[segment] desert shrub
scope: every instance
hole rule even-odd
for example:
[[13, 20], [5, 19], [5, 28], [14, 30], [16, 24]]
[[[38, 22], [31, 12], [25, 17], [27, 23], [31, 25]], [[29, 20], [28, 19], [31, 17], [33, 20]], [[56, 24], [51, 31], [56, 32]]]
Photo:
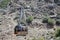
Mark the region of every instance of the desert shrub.
[[56, 25], [60, 25], [60, 20], [56, 20]]
[[55, 31], [55, 37], [60, 37], [60, 28], [57, 28]]
[[29, 16], [26, 20], [27, 23], [31, 23], [33, 21], [33, 17], [31, 16]]
[[19, 17], [15, 17], [14, 20], [20, 19], [19, 18]]
[[26, 26], [26, 23], [23, 21], [22, 21], [19, 23], [23, 25]]
[[1, 25], [1, 24], [0, 23], [0, 25]]
[[34, 8], [32, 7], [31, 6], [31, 11], [34, 12]]
[[10, 3], [10, 0], [3, 0], [2, 2], [1, 0], [0, 7], [1, 8], [6, 8], [9, 1]]
[[42, 22], [45, 23], [49, 22], [48, 21], [47, 17], [46, 19], [45, 17]]
[[39, 2], [43, 0], [38, 0], [38, 2]]
[[54, 15], [54, 12], [50, 12], [49, 15]]
[[55, 17], [58, 19], [60, 19], [60, 14], [59, 14]]
[[50, 18], [48, 20], [48, 25], [53, 26], [54, 24], [54, 20]]
[[2, 15], [6, 15], [6, 12], [3, 12]]
[[36, 40], [45, 40], [43, 36], [42, 36], [38, 39]]
[[48, 0], [44, 0], [46, 2], [50, 2]]
[[35, 37], [31, 40], [37, 40]]
[[58, 12], [57, 15], [60, 15], [60, 12]]
[[54, 0], [55, 4], [56, 3], [60, 0]]
[[45, 40], [43, 36], [40, 36], [42, 37], [36, 38], [35, 37], [31, 40]]
[[56, 37], [58, 38], [55, 38], [55, 40], [60, 40], [60, 37]]
[[55, 20], [54, 20], [50, 18], [44, 18], [42, 22], [45, 23], [47, 23], [47, 27], [52, 28], [54, 26]]

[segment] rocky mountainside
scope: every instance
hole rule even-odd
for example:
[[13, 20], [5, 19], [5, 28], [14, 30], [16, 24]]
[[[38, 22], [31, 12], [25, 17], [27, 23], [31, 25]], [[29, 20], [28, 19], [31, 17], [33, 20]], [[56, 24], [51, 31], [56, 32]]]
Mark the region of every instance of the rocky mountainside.
[[[48, 29], [46, 25], [48, 24], [42, 23], [43, 18], [47, 17], [57, 19], [55, 18], [60, 12], [60, 4], [55, 3], [54, 0], [11, 0], [7, 2], [5, 1], [3, 2], [6, 2], [6, 5], [4, 6], [3, 7], [4, 3], [3, 4], [1, 0], [0, 1], [1, 1], [0, 4], [1, 2], [0, 6], [0, 40], [32, 40], [34, 38], [41, 38], [42, 36], [46, 39], [43, 40], [52, 40], [55, 38], [52, 38], [54, 32], [54, 28], [57, 28], [56, 27], [56, 25], [54, 26], [55, 27], [50, 29], [49, 27]], [[19, 9], [22, 5], [24, 8], [24, 12], [26, 16], [26, 18], [25, 18], [26, 20], [29, 16], [33, 16], [34, 18], [31, 24], [29, 26], [28, 24], [26, 25], [28, 28], [28, 34], [25, 36], [16, 36], [14, 33], [14, 29], [17, 24], [17, 20], [19, 19], [19, 13], [20, 15]], [[55, 15], [50, 15], [50, 14], [54, 14]], [[1, 5], [2, 5], [2, 6], [1, 7]]]

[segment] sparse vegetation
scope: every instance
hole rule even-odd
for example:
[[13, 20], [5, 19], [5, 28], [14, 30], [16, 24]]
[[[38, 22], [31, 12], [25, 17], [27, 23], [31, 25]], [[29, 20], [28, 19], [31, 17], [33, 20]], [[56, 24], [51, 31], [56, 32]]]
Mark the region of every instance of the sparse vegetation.
[[35, 37], [31, 40], [37, 40]]
[[48, 0], [44, 0], [46, 2], [50, 2]]
[[15, 17], [14, 20], [16, 20], [20, 17]]
[[42, 36], [37, 40], [45, 40], [43, 36]]
[[[58, 29], [55, 28], [60, 26], [60, 12], [59, 9], [60, 11], [60, 6], [56, 5], [56, 3], [54, 3], [54, 0], [26, 0], [28, 1], [24, 0], [1, 0], [3, 1], [0, 0], [0, 40], [18, 40], [16, 39], [21, 40], [55, 40], [53, 39], [58, 40], [60, 40], [60, 28], [56, 28]], [[15, 28], [17, 24], [19, 27], [18, 26], [16, 30], [18, 31], [14, 34], [15, 29], [14, 31], [14, 26]], [[11, 38], [12, 35], [13, 38]], [[55, 0], [57, 1], [59, 0]], [[57, 26], [58, 24], [59, 26]], [[3, 35], [3, 39], [2, 37]], [[20, 35], [21, 34], [23, 35]], [[26, 34], [28, 35], [25, 35]]]
[[33, 21], [33, 17], [31, 16], [29, 16], [26, 20], [27, 23], [31, 23]]
[[42, 35], [41, 37], [36, 39], [35, 37], [31, 40], [44, 40], [44, 37]]
[[48, 21], [47, 17], [46, 19], [45, 17], [42, 22], [45, 23], [49, 22]]
[[10, 3], [10, 0], [3, 0], [0, 4], [0, 8], [6, 8], [9, 1]]
[[57, 28], [55, 31], [55, 37], [60, 37], [60, 28]]
[[56, 20], [56, 25], [60, 25], [60, 20]]
[[60, 14], [59, 14], [55, 17], [58, 19], [60, 19]]
[[44, 18], [42, 22], [45, 23], [46, 23], [51, 26], [55, 25], [54, 24], [54, 20], [50, 18]]
[[54, 40], [60, 40], [60, 37], [58, 37]]
[[54, 26], [54, 20], [50, 18], [48, 20], [48, 25], [53, 26]]
[[20, 23], [25, 26], [26, 26], [26, 23], [23, 21]]

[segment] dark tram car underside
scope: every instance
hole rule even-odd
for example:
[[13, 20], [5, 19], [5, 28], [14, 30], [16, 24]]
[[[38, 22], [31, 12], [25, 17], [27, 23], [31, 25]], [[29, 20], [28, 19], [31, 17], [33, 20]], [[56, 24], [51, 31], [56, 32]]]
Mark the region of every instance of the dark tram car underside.
[[17, 25], [14, 29], [14, 34], [18, 35], [25, 36], [28, 34], [28, 28], [26, 27]]

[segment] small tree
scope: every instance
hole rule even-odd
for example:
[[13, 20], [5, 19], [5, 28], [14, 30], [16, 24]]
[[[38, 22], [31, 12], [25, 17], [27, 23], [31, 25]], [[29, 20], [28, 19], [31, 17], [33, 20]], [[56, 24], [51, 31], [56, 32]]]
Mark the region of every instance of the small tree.
[[20, 19], [19, 18], [19, 17], [15, 17], [14, 20]]
[[54, 26], [54, 20], [50, 18], [48, 20], [48, 25], [53, 26]]
[[22, 20], [20, 24], [24, 25], [25, 27], [26, 25], [27, 24], [23, 21]]
[[31, 23], [33, 21], [33, 17], [31, 16], [29, 16], [26, 20], [27, 23]]
[[31, 40], [37, 40], [35, 37]]
[[60, 28], [57, 28], [55, 31], [55, 37], [60, 37]]
[[60, 20], [57, 20], [56, 23], [56, 25], [60, 25]]
[[0, 7], [1, 8], [6, 8], [7, 6], [10, 1], [11, 0], [3, 0], [2, 2], [1, 0]]
[[39, 39], [38, 37], [38, 40], [45, 40], [45, 39], [42, 35]]
[[45, 23], [49, 22], [48, 21], [47, 17], [46, 19], [45, 17], [42, 22]]
[[60, 40], [60, 37], [58, 37], [54, 40]]

